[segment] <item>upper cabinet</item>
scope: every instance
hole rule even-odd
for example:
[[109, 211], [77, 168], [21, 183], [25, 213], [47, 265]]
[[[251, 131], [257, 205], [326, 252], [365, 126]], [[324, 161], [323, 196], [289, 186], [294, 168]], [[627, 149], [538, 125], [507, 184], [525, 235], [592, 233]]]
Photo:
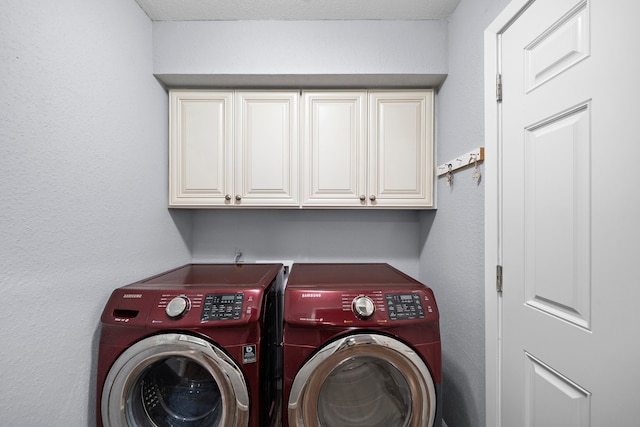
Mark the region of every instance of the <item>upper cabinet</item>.
[[419, 92], [369, 92], [369, 131], [368, 160], [369, 170], [368, 203], [374, 206], [430, 208], [434, 206], [433, 191], [434, 162], [433, 119], [433, 91], [421, 91]]
[[303, 156], [302, 176], [303, 188], [302, 205], [310, 207], [362, 207], [433, 208], [433, 91], [420, 91], [400, 91], [304, 92], [302, 106], [303, 123], [301, 136]]
[[298, 92], [170, 91], [170, 170], [169, 177], [170, 207], [203, 207], [236, 206], [256, 207], [269, 206], [299, 206], [298, 193]]
[[235, 137], [234, 151], [235, 163], [235, 204], [241, 206], [299, 206], [298, 193], [298, 105], [299, 95], [297, 91], [288, 91], [284, 92], [236, 92]]
[[433, 186], [434, 149], [433, 130], [433, 91], [295, 91], [186, 91], [170, 92], [170, 207], [234, 207], [387, 208], [422, 209], [434, 207]]
[[364, 90], [354, 92], [304, 92], [302, 104], [302, 133], [301, 137], [303, 157], [302, 164], [302, 204], [309, 207], [313, 206], [322, 207], [330, 206], [345, 207], [355, 207], [366, 206], [367, 181], [367, 94]]
[[191, 91], [179, 92], [175, 91], [170, 93], [170, 99], [169, 202], [169, 206], [212, 206], [223, 205], [230, 202], [233, 189], [232, 162], [233, 120], [233, 92], [199, 92]]

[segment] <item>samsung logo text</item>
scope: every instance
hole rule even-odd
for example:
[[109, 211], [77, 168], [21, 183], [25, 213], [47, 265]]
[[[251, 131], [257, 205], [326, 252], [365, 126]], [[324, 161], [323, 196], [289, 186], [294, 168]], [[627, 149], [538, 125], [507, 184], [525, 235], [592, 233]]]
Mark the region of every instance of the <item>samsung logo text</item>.
[[319, 293], [303, 293], [302, 296], [302, 298], [321, 298], [322, 295]]

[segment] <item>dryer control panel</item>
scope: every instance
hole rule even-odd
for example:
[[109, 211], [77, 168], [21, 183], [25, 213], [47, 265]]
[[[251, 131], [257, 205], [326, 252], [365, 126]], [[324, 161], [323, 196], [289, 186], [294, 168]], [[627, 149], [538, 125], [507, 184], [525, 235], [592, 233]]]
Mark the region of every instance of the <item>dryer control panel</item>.
[[420, 319], [425, 317], [425, 313], [420, 299], [420, 295], [416, 293], [386, 293], [385, 297], [389, 319], [392, 320], [399, 320]]
[[244, 295], [243, 292], [235, 292], [237, 293], [213, 294], [206, 294], [204, 301], [204, 304], [201, 316], [201, 321], [214, 320], [235, 320], [240, 319], [242, 315]]

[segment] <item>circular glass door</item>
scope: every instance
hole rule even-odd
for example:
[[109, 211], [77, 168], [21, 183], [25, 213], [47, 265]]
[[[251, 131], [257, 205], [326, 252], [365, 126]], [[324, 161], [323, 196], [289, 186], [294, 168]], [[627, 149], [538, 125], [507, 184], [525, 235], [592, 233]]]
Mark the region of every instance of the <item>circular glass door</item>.
[[129, 390], [126, 400], [126, 411], [129, 424], [137, 426], [152, 425], [160, 427], [178, 427], [211, 426], [219, 425], [222, 411], [222, 401], [221, 391], [212, 375], [198, 362], [190, 358], [182, 356], [171, 356], [160, 360], [151, 364]]
[[231, 426], [244, 427], [248, 425], [248, 392], [242, 373], [236, 364], [223, 352], [203, 339], [183, 334], [166, 334], [148, 338], [133, 345], [118, 358], [109, 372], [104, 387], [102, 401], [103, 424], [107, 427], [117, 426], [158, 427]]
[[335, 341], [324, 347], [303, 366], [294, 379], [288, 404], [289, 422], [291, 426], [320, 427], [348, 426], [353, 427], [432, 427], [435, 416], [435, 387], [427, 367], [415, 352], [404, 344], [390, 337], [374, 334], [356, 334]]

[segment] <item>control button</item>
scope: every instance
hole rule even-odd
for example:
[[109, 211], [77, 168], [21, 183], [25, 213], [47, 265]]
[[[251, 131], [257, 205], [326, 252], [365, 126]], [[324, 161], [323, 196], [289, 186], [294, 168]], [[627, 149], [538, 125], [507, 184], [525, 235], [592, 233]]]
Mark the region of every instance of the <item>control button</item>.
[[356, 316], [362, 319], [367, 319], [371, 317], [374, 313], [375, 309], [375, 305], [371, 298], [364, 296], [359, 296], [353, 299], [352, 306], [352, 310]]
[[167, 315], [171, 318], [177, 318], [183, 316], [188, 311], [190, 304], [189, 299], [185, 296], [179, 296], [172, 299], [168, 304], [165, 311]]

